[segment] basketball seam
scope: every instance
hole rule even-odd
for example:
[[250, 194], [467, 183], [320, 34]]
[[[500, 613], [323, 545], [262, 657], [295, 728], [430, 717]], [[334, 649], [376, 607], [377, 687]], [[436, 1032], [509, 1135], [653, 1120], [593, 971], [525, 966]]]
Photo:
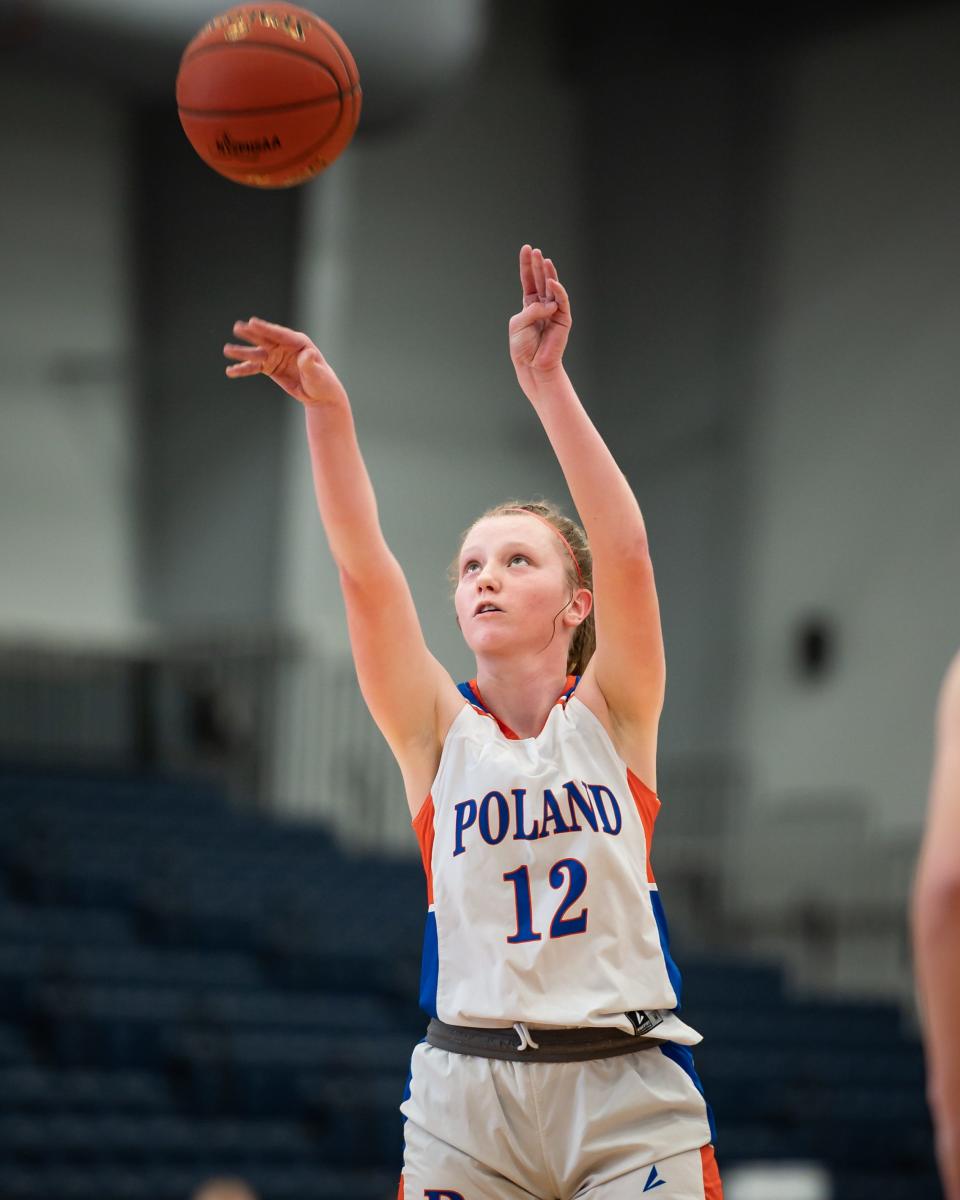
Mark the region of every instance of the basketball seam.
[[[241, 167], [237, 174], [240, 178], [244, 174], [269, 176], [282, 173], [290, 168], [302, 163], [329, 142], [329, 136], [321, 140], [312, 144], [294, 158], [283, 163], [264, 165], [263, 169], [258, 170], [256, 164], [250, 164], [246, 167]], [[335, 128], [339, 129], [339, 123]]]
[[241, 117], [276, 114], [293, 111], [306, 107], [319, 106], [335, 102], [342, 102], [344, 93], [338, 93], [322, 97], [297, 101], [281, 105], [243, 109], [200, 109], [178, 106], [179, 112], [184, 115], [194, 117], [209, 117], [218, 118]]
[[355, 80], [352, 87], [356, 87], [359, 83], [358, 74], [354, 64], [353, 69], [344, 57], [340, 47], [336, 43], [329, 35], [329, 34], [322, 24], [319, 27], [319, 31], [333, 49], [345, 71], [347, 78]]
[[[251, 49], [275, 52], [279, 54], [291, 56], [312, 63], [324, 71], [341, 87], [334, 74], [323, 61], [294, 47], [289, 47], [268, 42], [245, 42], [241, 45], [236, 43], [219, 42], [212, 45], [198, 47], [197, 49], [184, 55], [180, 69], [201, 56], [224, 50]], [[351, 80], [353, 75], [336, 47], [331, 43], [338, 60], [345, 70], [351, 89], [356, 88], [359, 82]]]

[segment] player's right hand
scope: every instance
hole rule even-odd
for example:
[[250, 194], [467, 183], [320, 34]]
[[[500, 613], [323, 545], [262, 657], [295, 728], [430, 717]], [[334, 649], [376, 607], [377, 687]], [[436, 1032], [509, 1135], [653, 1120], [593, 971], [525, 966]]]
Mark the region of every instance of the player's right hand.
[[346, 393], [337, 376], [313, 342], [304, 334], [252, 316], [248, 321], [237, 321], [233, 328], [234, 334], [251, 344], [226, 343], [223, 350], [225, 356], [236, 361], [225, 368], [229, 378], [240, 378], [263, 374], [304, 405], [310, 407], [346, 402]]

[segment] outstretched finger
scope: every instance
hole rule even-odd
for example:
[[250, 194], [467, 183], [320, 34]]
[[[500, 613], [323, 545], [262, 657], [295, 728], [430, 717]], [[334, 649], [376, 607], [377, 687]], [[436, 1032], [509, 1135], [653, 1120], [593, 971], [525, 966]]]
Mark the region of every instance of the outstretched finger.
[[542, 252], [539, 248], [534, 248], [532, 256], [532, 267], [535, 284], [535, 289], [538, 296], [542, 301], [545, 297], [545, 283], [544, 260]]
[[248, 377], [262, 373], [263, 363], [258, 360], [248, 361], [230, 364], [226, 366], [225, 373], [228, 377], [235, 378]]
[[236, 337], [244, 338], [255, 346], [260, 347], [275, 344], [275, 339], [260, 332], [253, 328], [248, 321], [238, 320], [233, 323], [232, 331]]
[[533, 253], [532, 248], [528, 243], [521, 248], [519, 261], [520, 267], [520, 277], [523, 296], [523, 301], [525, 305], [536, 299], [538, 294], [533, 269]]
[[223, 348], [224, 357], [235, 359], [239, 361], [264, 361], [267, 355], [267, 351], [260, 347], [230, 343], [226, 343]]
[[254, 341], [270, 340], [277, 344], [292, 347], [298, 347], [304, 345], [307, 339], [305, 334], [271, 322], [266, 321], [253, 315], [248, 321], [240, 321], [235, 324], [234, 328], [237, 333]]

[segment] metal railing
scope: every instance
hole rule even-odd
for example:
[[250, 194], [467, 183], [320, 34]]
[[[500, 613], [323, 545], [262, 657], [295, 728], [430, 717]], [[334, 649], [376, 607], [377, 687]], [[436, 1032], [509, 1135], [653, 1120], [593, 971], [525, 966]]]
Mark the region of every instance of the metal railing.
[[38, 638], [0, 640], [0, 754], [6, 761], [55, 766], [83, 766], [208, 776], [220, 780], [238, 804], [269, 808], [272, 782], [274, 738], [271, 719], [281, 670], [298, 652], [294, 639], [272, 632], [141, 638], [119, 645], [99, 645]]
[[[411, 856], [417, 853], [399, 770], [364, 705], [349, 656], [308, 647], [282, 631], [235, 632], [141, 641], [120, 648], [0, 641], [0, 758], [39, 764], [109, 767], [203, 776], [219, 781], [237, 804], [296, 821], [321, 821], [348, 848]], [[652, 857], [676, 943], [693, 952], [718, 952], [778, 959], [801, 989], [897, 996], [909, 1010], [913, 996], [905, 913], [919, 834], [885, 835], [872, 828], [865, 796], [756, 797], [737, 765], [723, 758], [688, 757], [660, 765], [661, 810]]]

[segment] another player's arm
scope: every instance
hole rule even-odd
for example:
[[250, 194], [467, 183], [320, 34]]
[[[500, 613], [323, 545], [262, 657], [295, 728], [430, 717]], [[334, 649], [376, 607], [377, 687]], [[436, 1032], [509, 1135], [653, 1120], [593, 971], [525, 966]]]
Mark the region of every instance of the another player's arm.
[[646, 776], [652, 778], [657, 726], [664, 697], [665, 663], [659, 609], [646, 529], [639, 505], [622, 471], [583, 407], [561, 362], [571, 321], [569, 301], [551, 260], [526, 246], [521, 250], [520, 269], [525, 309], [511, 320], [511, 354], [521, 387], [533, 405], [554, 450], [590, 543], [593, 557], [597, 646], [583, 682], [595, 681], [607, 705], [612, 724], [620, 731], [625, 744], [636, 749]]
[[960, 658], [958, 654], [946, 676], [939, 700], [936, 742], [927, 819], [912, 897], [912, 925], [915, 965], [927, 1059], [928, 1093], [936, 1128], [938, 1159], [947, 1200], [960, 1200]]
[[449, 676], [427, 648], [406, 577], [386, 542], [380, 526], [375, 495], [361, 452], [346, 391], [315, 345], [305, 335], [255, 318], [234, 325], [234, 332], [254, 345], [227, 344], [223, 353], [237, 361], [226, 370], [233, 379], [263, 373], [304, 405], [315, 493], [325, 533], [339, 573], [353, 655], [361, 691], [375, 721], [397, 757], [406, 778], [425, 774], [428, 786], [442, 738], [440, 700], [457, 692]]

